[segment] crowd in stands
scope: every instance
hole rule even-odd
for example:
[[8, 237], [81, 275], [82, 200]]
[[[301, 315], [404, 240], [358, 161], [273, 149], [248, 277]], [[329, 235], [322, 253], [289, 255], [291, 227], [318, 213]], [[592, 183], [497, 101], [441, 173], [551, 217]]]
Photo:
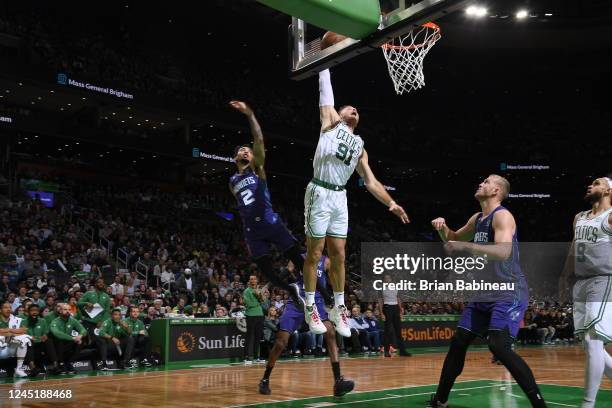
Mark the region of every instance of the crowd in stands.
[[[9, 304], [11, 313], [27, 321], [32, 303], [37, 306], [43, 319], [57, 318], [65, 304], [67, 312], [85, 328], [92, 329], [86, 310], [87, 298], [97, 292], [98, 283], [108, 297], [109, 313], [105, 320], [120, 322], [134, 314], [146, 332], [152, 320], [168, 316], [219, 318], [237, 316], [244, 308], [243, 292], [251, 275], [258, 275], [257, 267], [250, 262], [241, 238], [240, 225], [223, 220], [199, 225], [158, 225], [151, 216], [155, 209], [167, 210], [167, 207], [142, 206], [143, 202], [155, 201], [145, 194], [127, 195], [86, 191], [82, 196], [88, 207], [45, 208], [39, 200], [11, 201], [3, 198], [0, 204], [0, 300]], [[376, 303], [363, 301], [359, 282], [349, 280], [347, 287], [347, 305], [351, 311], [350, 323], [353, 336], [340, 343], [341, 351], [379, 353], [382, 339], [380, 312]], [[526, 316], [519, 340], [524, 343], [544, 343], [572, 338], [571, 311], [550, 305], [537, 306], [535, 301]], [[280, 316], [289, 298], [285, 292], [267, 287], [263, 307], [266, 315], [263, 334], [263, 346], [272, 344]], [[403, 304], [402, 311], [404, 315], [460, 314], [464, 304], [457, 302], [412, 302]], [[304, 331], [294, 333], [287, 353], [296, 355], [324, 353], [323, 338]], [[108, 344], [98, 339], [88, 344], [102, 355], [108, 353]], [[128, 255], [125, 263], [118, 263], [114, 257], [118, 248]], [[133, 352], [137, 344], [125, 339], [120, 345]], [[92, 235], [84, 234], [83, 227], [86, 223], [94, 229]], [[277, 267], [281, 268], [286, 261], [277, 256]], [[108, 242], [111, 250], [96, 242]], [[68, 355], [74, 356], [81, 352], [80, 348]], [[138, 352], [146, 345], [139, 344]], [[136, 363], [127, 361], [128, 367]]]

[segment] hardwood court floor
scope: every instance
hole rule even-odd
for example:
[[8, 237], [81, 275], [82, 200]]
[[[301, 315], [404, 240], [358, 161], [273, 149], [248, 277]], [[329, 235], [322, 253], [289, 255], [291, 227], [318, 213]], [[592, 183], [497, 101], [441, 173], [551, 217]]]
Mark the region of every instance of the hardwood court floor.
[[[343, 374], [357, 383], [355, 391], [342, 398], [331, 398], [332, 375], [328, 359], [319, 359], [279, 362], [271, 376], [272, 395], [265, 396], [257, 394], [257, 386], [264, 369], [264, 365], [242, 366], [216, 366], [171, 370], [150, 370], [128, 373], [99, 373], [89, 376], [62, 377], [43, 381], [19, 381], [14, 384], [0, 384], [0, 407], [6, 407], [133, 408], [156, 407], [225, 407], [234, 406], [287, 407], [317, 407], [343, 405], [354, 407], [422, 407], [437, 383], [445, 353], [417, 354], [410, 358], [394, 357], [390, 358], [378, 357], [350, 358], [341, 360]], [[516, 349], [532, 368], [550, 407], [579, 407], [582, 395], [584, 355], [579, 346], [546, 346]], [[464, 371], [452, 393], [450, 402], [452, 407], [528, 407], [523, 394], [504, 368], [490, 363], [490, 353], [485, 350], [469, 351]], [[11, 400], [9, 392], [17, 390], [72, 390], [73, 398], [69, 400]], [[605, 379], [598, 397], [598, 407], [612, 408], [612, 381]]]

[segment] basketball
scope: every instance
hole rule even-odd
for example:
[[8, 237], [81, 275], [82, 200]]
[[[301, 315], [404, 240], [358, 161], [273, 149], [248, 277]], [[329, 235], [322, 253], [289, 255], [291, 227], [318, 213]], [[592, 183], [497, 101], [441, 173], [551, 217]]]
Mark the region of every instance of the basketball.
[[342, 41], [347, 38], [346, 36], [329, 31], [324, 34], [324, 35], [321, 41], [321, 48], [322, 50], [327, 48]]

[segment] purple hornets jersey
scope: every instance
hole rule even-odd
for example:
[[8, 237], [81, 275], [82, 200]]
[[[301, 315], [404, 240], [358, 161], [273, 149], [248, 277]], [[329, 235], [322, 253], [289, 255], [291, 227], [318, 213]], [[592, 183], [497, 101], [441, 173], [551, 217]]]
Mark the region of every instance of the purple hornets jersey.
[[[486, 271], [488, 279], [499, 282], [515, 282], [515, 291], [521, 291], [526, 289], [526, 282], [520, 266], [519, 249], [516, 230], [512, 238], [512, 252], [509, 259], [502, 261], [488, 261], [488, 268], [494, 268]], [[502, 206], [498, 206], [488, 216], [483, 218], [481, 213], [477, 216], [475, 227], [474, 243], [479, 244], [495, 243], [494, 230], [492, 224], [494, 215], [498, 211], [506, 209]]]
[[269, 191], [266, 180], [259, 177], [252, 169], [248, 168], [242, 173], [236, 173], [230, 179], [230, 187], [237, 200], [238, 208], [241, 217], [245, 228], [253, 226], [263, 220], [270, 224], [275, 224], [279, 219], [278, 215], [273, 210]]
[[[494, 292], [481, 292], [474, 296], [464, 310], [458, 323], [458, 327], [461, 327], [482, 337], [486, 337], [489, 330], [501, 330], [508, 329], [509, 336], [516, 337], [525, 312], [528, 306], [528, 292], [527, 283], [520, 266], [518, 241], [516, 231], [512, 239], [512, 253], [509, 259], [502, 261], [489, 261], [486, 268], [482, 271], [486, 276], [486, 281], [505, 282], [514, 282], [514, 290]], [[491, 214], [483, 218], [481, 212], [476, 219], [474, 243], [479, 244], [495, 243], [494, 231], [492, 225], [494, 214], [498, 211], [506, 208], [499, 206]]]

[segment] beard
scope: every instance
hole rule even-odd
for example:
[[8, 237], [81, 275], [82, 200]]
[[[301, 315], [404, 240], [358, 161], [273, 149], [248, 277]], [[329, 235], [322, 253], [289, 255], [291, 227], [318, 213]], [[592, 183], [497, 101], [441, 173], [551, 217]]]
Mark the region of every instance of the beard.
[[598, 192], [591, 192], [593, 193], [588, 193], [584, 196], [584, 200], [591, 204], [593, 204], [597, 202], [602, 198], [603, 194]]

